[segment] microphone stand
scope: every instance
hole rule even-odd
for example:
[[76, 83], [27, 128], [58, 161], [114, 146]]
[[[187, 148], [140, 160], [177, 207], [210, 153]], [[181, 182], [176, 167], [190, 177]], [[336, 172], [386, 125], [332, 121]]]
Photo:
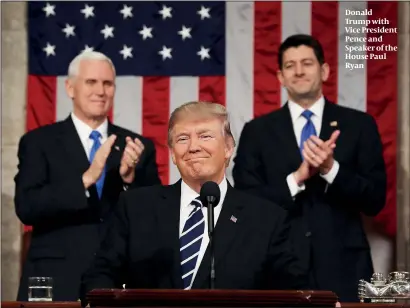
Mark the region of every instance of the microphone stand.
[[213, 236], [214, 230], [214, 208], [213, 201], [215, 201], [215, 198], [211, 196], [207, 196], [208, 208], [208, 228], [209, 244], [211, 260], [210, 277], [210, 289], [215, 289], [215, 269], [214, 250]]

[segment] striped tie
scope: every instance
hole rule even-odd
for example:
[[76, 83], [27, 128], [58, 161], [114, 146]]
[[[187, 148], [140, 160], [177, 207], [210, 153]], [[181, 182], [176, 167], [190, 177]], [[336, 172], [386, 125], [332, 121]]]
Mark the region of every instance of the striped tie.
[[181, 259], [181, 266], [184, 289], [190, 289], [193, 281], [193, 276], [197, 261], [202, 241], [204, 230], [205, 224], [204, 220], [204, 216], [201, 209], [202, 205], [198, 197], [190, 203], [195, 207], [189, 216], [186, 222], [182, 233], [180, 238], [180, 242], [181, 248], [180, 247]]

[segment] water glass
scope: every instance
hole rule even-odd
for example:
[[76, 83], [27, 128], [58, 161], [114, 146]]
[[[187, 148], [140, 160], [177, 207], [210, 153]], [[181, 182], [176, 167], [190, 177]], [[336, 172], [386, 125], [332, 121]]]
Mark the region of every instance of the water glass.
[[43, 302], [43, 301], [47, 302], [52, 301], [53, 293], [52, 288], [53, 290], [53, 278], [51, 277], [29, 277], [28, 282], [28, 301], [39, 301]]

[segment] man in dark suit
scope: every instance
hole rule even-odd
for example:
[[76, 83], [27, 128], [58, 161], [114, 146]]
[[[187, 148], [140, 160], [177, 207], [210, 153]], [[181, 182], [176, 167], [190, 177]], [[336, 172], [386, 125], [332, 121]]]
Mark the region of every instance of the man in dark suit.
[[76, 57], [70, 64], [66, 89], [73, 102], [73, 113], [63, 121], [42, 127], [27, 133], [21, 138], [18, 151], [19, 164], [16, 178], [15, 205], [17, 215], [22, 222], [33, 227], [31, 242], [23, 269], [17, 300], [25, 301], [28, 297], [28, 278], [35, 276], [47, 276], [53, 278], [53, 301], [76, 301], [79, 297], [81, 275], [90, 263], [104, 236], [113, 210], [121, 191], [142, 186], [160, 184], [155, 158], [155, 149], [152, 141], [132, 132], [110, 123], [107, 119], [108, 112], [112, 105], [115, 92], [115, 69], [110, 59], [101, 53], [93, 52], [85, 52]]
[[335, 291], [342, 301], [357, 301], [358, 279], [369, 279], [373, 272], [370, 250], [361, 222], [361, 213], [372, 217], [379, 213], [385, 204], [386, 192], [386, 178], [381, 139], [374, 119], [366, 113], [336, 105], [324, 98], [322, 91], [322, 83], [328, 79], [329, 67], [325, 62], [323, 51], [319, 41], [307, 35], [295, 35], [286, 39], [279, 48], [279, 66], [278, 77], [281, 83], [287, 90], [288, 102], [280, 109], [255, 119], [246, 124], [241, 134], [233, 172], [235, 187], [275, 202], [287, 210], [291, 218], [291, 239], [299, 257], [310, 274], [310, 288]]
[[[83, 280], [83, 299], [88, 291], [98, 288], [119, 288], [124, 282], [127, 288], [176, 288], [181, 289], [210, 288], [210, 253], [208, 246], [207, 208], [202, 206], [201, 201], [197, 199], [202, 185], [205, 181], [213, 181], [219, 185], [221, 197], [214, 210], [215, 220], [214, 242], [215, 260], [215, 289], [293, 289], [306, 287], [307, 277], [292, 254], [287, 240], [288, 230], [285, 211], [278, 206], [267, 201], [239, 191], [231, 187], [225, 176], [225, 171], [234, 149], [234, 142], [225, 108], [218, 104], [191, 102], [176, 109], [171, 116], [168, 137], [172, 158], [181, 173], [181, 180], [171, 186], [155, 186], [126, 192], [121, 195], [117, 211], [108, 235], [96, 257], [94, 264], [85, 274]], [[119, 273], [127, 273], [126, 280]]]

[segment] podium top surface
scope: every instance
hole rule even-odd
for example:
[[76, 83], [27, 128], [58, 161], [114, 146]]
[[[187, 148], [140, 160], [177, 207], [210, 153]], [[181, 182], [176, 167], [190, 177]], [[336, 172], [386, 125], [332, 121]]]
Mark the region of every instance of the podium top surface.
[[174, 290], [114, 289], [100, 289], [89, 292], [87, 296], [88, 302], [92, 305], [99, 306], [103, 305], [112, 307], [129, 306], [131, 305], [149, 307], [182, 307], [186, 306], [195, 307], [284, 307], [334, 307], [337, 301], [337, 297], [333, 292], [327, 291], [301, 291], [297, 290], [291, 291], [284, 291], [268, 290], [264, 291], [244, 290]]

